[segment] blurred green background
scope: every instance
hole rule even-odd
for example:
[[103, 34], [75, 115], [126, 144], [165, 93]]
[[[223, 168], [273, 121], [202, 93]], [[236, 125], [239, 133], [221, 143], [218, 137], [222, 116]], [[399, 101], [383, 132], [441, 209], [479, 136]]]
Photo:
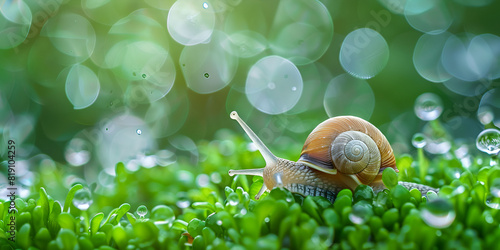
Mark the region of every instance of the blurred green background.
[[[373, 123], [387, 136], [397, 155], [414, 152], [411, 139], [415, 133], [424, 132], [443, 149], [429, 153], [446, 154], [464, 145], [472, 152], [478, 152], [474, 145], [477, 136], [487, 123], [499, 126], [500, 109], [497, 79], [500, 75], [500, 28], [497, 16], [500, 5], [498, 1], [435, 0], [323, 1], [231, 0], [123, 1], [81, 0], [14, 1], [3, 0], [0, 6], [0, 137], [4, 146], [0, 147], [1, 158], [6, 158], [7, 141], [11, 139], [18, 145], [16, 155], [20, 165], [19, 179], [32, 180], [25, 185], [32, 185], [39, 176], [36, 162], [47, 159], [64, 165], [69, 172], [91, 183], [98, 176], [113, 176], [116, 162], [123, 161], [131, 172], [139, 166], [167, 165], [183, 156], [195, 167], [210, 155], [200, 155], [197, 148], [201, 142], [217, 139], [227, 129], [243, 134], [237, 124], [229, 118], [229, 113], [235, 109], [277, 155], [299, 156], [302, 143], [315, 126], [330, 116], [357, 115]], [[445, 128], [446, 136], [429, 130], [429, 119], [419, 119], [414, 110], [436, 112], [441, 126]], [[437, 94], [415, 108], [417, 97], [428, 91]]]

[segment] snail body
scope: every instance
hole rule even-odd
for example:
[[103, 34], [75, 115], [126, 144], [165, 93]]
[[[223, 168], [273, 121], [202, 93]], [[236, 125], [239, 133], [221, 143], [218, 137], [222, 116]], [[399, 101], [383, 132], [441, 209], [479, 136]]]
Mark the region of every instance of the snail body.
[[[310, 134], [304, 144], [299, 160], [296, 162], [276, 157], [269, 150], [234, 110], [229, 116], [239, 123], [264, 157], [266, 164], [265, 168], [258, 169], [230, 170], [228, 174], [232, 176], [238, 174], [263, 176], [264, 184], [255, 198], [259, 199], [263, 193], [276, 187], [283, 187], [291, 191], [307, 196], [322, 196], [333, 201], [340, 190], [348, 188], [354, 191], [356, 187], [362, 184], [371, 186], [375, 192], [381, 191], [386, 188], [382, 181], [382, 174], [383, 170], [390, 167], [397, 171], [396, 163], [392, 148], [383, 134], [372, 124], [360, 118], [352, 116], [341, 116], [331, 118], [319, 124]], [[410, 189], [415, 187], [425, 193], [432, 188], [419, 184], [400, 182], [400, 184]]]

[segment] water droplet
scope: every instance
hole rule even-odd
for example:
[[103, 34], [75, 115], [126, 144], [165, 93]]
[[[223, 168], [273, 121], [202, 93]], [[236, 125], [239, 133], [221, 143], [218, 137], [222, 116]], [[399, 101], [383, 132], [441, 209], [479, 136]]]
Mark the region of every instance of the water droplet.
[[358, 202], [352, 207], [352, 211], [349, 215], [349, 219], [352, 223], [357, 224], [364, 224], [373, 214], [371, 206], [369, 204], [362, 202]]
[[287, 203], [288, 201], [289, 203], [293, 201], [294, 200], [290, 197], [287, 197], [286, 199]]
[[292, 88], [292, 91], [296, 91], [297, 89], [294, 85]]
[[414, 109], [416, 114], [421, 120], [428, 121], [435, 120], [440, 116], [443, 111], [443, 106], [440, 97], [435, 94], [431, 93], [425, 93], [416, 98]]
[[208, 79], [210, 77], [209, 73], [205, 73], [204, 76], [204, 77]]
[[136, 211], [136, 213], [141, 217], [139, 218], [144, 218], [144, 217], [148, 212], [148, 210], [146, 206], [144, 205], [142, 205], [138, 207]]
[[215, 223], [220, 226], [223, 224], [221, 220], [219, 220]]
[[268, 84], [268, 88], [272, 90], [275, 89], [276, 86], [274, 82], [269, 82]]
[[227, 200], [227, 204], [229, 204], [231, 206], [237, 206], [239, 203], [239, 198], [238, 194], [234, 193], [232, 193], [228, 195]]
[[480, 150], [491, 155], [495, 155], [499, 153], [500, 151], [500, 131], [499, 131], [495, 129], [486, 129], [479, 134], [476, 141], [476, 147]]
[[106, 131], [108, 131], [108, 128], [105, 128]]
[[142, 78], [144, 78], [144, 79], [148, 76], [146, 74], [142, 74]]
[[142, 130], [138, 129], [137, 128], [136, 132], [139, 136], [140, 135], [142, 134]]
[[79, 190], [75, 193], [73, 200], [73, 204], [79, 209], [84, 211], [88, 209], [93, 202], [90, 190], [88, 188], [84, 188]]
[[270, 221], [270, 218], [268, 217], [267, 217], [263, 220], [267, 223], [271, 222]]
[[168, 224], [172, 223], [175, 219], [175, 215], [172, 209], [169, 207], [165, 205], [157, 205], [152, 209], [151, 214], [151, 219], [155, 220], [155, 225]]
[[204, 2], [203, 4], [203, 8], [206, 9], [208, 9], [209, 6], [207, 2]]
[[455, 212], [454, 212], [452, 204], [448, 201], [440, 198], [435, 199], [427, 202], [426, 207], [421, 210], [421, 216], [425, 223], [432, 227], [437, 228], [446, 228], [452, 224], [456, 216]]
[[492, 110], [487, 106], [480, 109], [479, 108], [478, 112], [477, 116], [479, 121], [484, 125], [486, 125], [490, 123], [494, 120], [494, 114]]
[[500, 209], [500, 198], [497, 198], [493, 196], [489, 195], [486, 200], [485, 204], [489, 207], [495, 209]]
[[425, 135], [421, 133], [417, 133], [413, 136], [412, 141], [412, 143], [414, 147], [419, 148], [423, 148], [427, 144], [427, 140]]

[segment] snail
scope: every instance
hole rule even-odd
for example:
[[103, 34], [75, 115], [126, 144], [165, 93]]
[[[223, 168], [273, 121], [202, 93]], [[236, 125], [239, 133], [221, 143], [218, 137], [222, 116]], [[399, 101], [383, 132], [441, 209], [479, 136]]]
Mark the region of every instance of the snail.
[[[266, 190], [270, 190], [276, 187], [282, 187], [305, 196], [322, 196], [333, 202], [337, 193], [346, 188], [354, 191], [356, 187], [362, 184], [371, 186], [375, 193], [387, 189], [382, 181], [382, 171], [387, 168], [392, 168], [397, 172], [396, 162], [392, 148], [386, 138], [375, 126], [359, 117], [351, 116], [341, 116], [330, 118], [319, 124], [310, 134], [305, 141], [299, 160], [296, 162], [276, 157], [242, 119], [238, 115], [234, 110], [230, 115], [232, 119], [236, 120], [254, 143], [264, 158], [266, 163], [265, 168], [255, 169], [229, 170], [229, 175], [255, 175], [263, 177], [263, 186], [255, 197], [257, 200]], [[425, 185], [407, 182], [398, 182], [408, 189], [417, 188], [424, 194], [431, 190], [437, 192], [437, 189]]]

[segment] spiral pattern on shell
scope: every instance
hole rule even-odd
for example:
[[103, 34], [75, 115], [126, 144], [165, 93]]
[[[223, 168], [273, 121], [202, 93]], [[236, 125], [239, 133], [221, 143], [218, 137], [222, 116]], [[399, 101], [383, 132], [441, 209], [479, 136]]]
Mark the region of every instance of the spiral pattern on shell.
[[380, 166], [380, 161], [381, 159], [379, 150], [376, 144], [370, 136], [358, 131], [347, 131], [338, 135], [332, 143], [332, 160], [339, 171], [345, 174], [357, 174], [362, 176], [362, 178], [368, 180], [373, 178], [378, 174]]

